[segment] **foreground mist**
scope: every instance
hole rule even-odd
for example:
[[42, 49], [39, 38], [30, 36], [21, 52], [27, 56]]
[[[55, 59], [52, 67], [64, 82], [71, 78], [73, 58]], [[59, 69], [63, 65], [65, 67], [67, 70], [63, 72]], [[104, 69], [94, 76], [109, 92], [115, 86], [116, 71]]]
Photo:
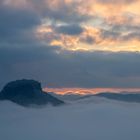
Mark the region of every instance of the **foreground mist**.
[[0, 113], [1, 111], [0, 120], [0, 140], [37, 140], [41, 139], [52, 140], [135, 140], [139, 139], [140, 135], [139, 131], [140, 129], [140, 104], [132, 103], [130, 104], [116, 101], [112, 101], [107, 99], [103, 99], [96, 97], [90, 97], [92, 98], [74, 101], [66, 105], [57, 107], [47, 106], [38, 109], [36, 108], [26, 108], [22, 107], [10, 102], [6, 101], [0, 102]]

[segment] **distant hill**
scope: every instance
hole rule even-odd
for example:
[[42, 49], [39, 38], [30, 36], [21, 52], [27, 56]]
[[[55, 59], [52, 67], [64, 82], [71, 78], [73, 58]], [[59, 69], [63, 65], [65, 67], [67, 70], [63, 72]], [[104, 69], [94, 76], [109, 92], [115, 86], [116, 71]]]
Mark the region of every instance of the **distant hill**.
[[68, 101], [75, 101], [89, 99], [95, 97], [99, 97], [98, 100], [100, 97], [112, 100], [127, 102], [136, 103], [140, 103], [140, 93], [132, 93], [134, 92], [127, 93], [129, 92], [120, 93], [106, 92], [102, 92], [104, 93], [92, 94], [83, 95], [79, 94], [71, 93], [63, 95], [53, 93], [49, 93], [52, 95], [61, 100]]
[[40, 105], [51, 104], [55, 106], [59, 105], [64, 104], [64, 102], [51, 95], [47, 93], [42, 90], [41, 85], [39, 82], [33, 80], [29, 80], [23, 79], [24, 80], [19, 80], [10, 82], [4, 87], [0, 93], [0, 100], [8, 100], [23, 106], [38, 105]]
[[129, 102], [133, 102], [140, 103], [140, 94], [136, 93], [138, 94], [130, 93], [125, 94], [121, 93], [109, 93], [105, 92], [107, 93], [100, 93], [95, 95], [95, 96], [107, 98], [109, 99], [122, 101]]

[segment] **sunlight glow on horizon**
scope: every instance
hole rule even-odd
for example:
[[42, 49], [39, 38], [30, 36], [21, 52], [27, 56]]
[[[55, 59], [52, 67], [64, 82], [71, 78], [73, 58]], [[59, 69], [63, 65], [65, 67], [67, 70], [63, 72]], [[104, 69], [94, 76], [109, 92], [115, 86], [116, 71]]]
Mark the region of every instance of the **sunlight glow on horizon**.
[[89, 94], [95, 94], [103, 92], [111, 92], [115, 93], [122, 92], [126, 92], [130, 93], [128, 92], [132, 93], [135, 92], [133, 93], [137, 92], [136, 93], [140, 92], [140, 88], [44, 88], [43, 90], [47, 92], [53, 92], [57, 94], [62, 94], [62, 95], [74, 93], [75, 94], [80, 94], [84, 95]]

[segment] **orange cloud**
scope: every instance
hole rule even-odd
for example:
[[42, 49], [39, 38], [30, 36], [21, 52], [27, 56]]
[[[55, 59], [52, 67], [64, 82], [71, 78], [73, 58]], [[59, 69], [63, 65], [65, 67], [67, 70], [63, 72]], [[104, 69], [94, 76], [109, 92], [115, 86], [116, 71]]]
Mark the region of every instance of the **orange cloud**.
[[[70, 50], [75, 50], [73, 51], [80, 50], [87, 50], [91, 51], [95, 50], [112, 51], [116, 52], [117, 51], [140, 51], [140, 41], [138, 37], [133, 35], [129, 37], [127, 34], [128, 33], [119, 34], [115, 34], [111, 31], [109, 30], [105, 32], [105, 36], [103, 36], [103, 30], [99, 28], [95, 28], [91, 26], [83, 26], [84, 30], [84, 32], [79, 35], [75, 36], [73, 36], [62, 34], [57, 33], [49, 26], [45, 26], [38, 29], [38, 32], [43, 39], [41, 40], [46, 40], [50, 39], [50, 45], [56, 45], [60, 46], [65, 49]], [[129, 39], [125, 39], [123, 38], [125, 37], [127, 38], [127, 35]]]
[[[63, 49], [74, 50], [95, 50], [118, 51], [140, 51], [140, 36], [139, 32], [140, 28], [140, 10], [139, 6], [140, 4], [140, 0], [132, 0], [134, 1], [126, 0], [75, 0], [43, 0], [39, 2], [35, 1], [19, 0], [6, 0], [3, 2], [5, 5], [12, 6], [17, 8], [21, 8], [25, 7], [30, 9], [37, 13], [40, 17], [43, 24], [36, 28], [36, 34], [39, 39], [45, 43], [51, 45], [60, 45]], [[55, 26], [63, 24], [71, 24], [68, 22], [75, 22], [74, 20], [78, 18], [83, 16], [83, 15], [88, 17], [89, 15], [90, 19], [88, 20], [79, 20], [78, 24], [84, 28], [84, 32], [78, 35], [74, 36], [69, 35], [55, 32]], [[120, 26], [119, 29], [114, 29], [116, 26]], [[69, 18], [69, 20], [65, 20], [65, 18]], [[75, 16], [75, 19], [71, 18]], [[49, 13], [51, 15], [46, 15]], [[62, 15], [66, 13], [66, 15]]]

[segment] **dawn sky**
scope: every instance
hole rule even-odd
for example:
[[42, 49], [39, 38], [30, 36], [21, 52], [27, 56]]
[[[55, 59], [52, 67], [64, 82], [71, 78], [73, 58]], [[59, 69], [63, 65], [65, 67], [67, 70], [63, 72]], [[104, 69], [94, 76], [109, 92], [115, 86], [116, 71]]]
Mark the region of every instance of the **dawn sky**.
[[62, 87], [65, 88], [140, 88], [140, 7], [140, 0], [39, 0], [0, 0], [0, 88], [6, 83], [12, 80], [25, 78], [38, 80], [43, 83], [43, 87], [58, 88]]

